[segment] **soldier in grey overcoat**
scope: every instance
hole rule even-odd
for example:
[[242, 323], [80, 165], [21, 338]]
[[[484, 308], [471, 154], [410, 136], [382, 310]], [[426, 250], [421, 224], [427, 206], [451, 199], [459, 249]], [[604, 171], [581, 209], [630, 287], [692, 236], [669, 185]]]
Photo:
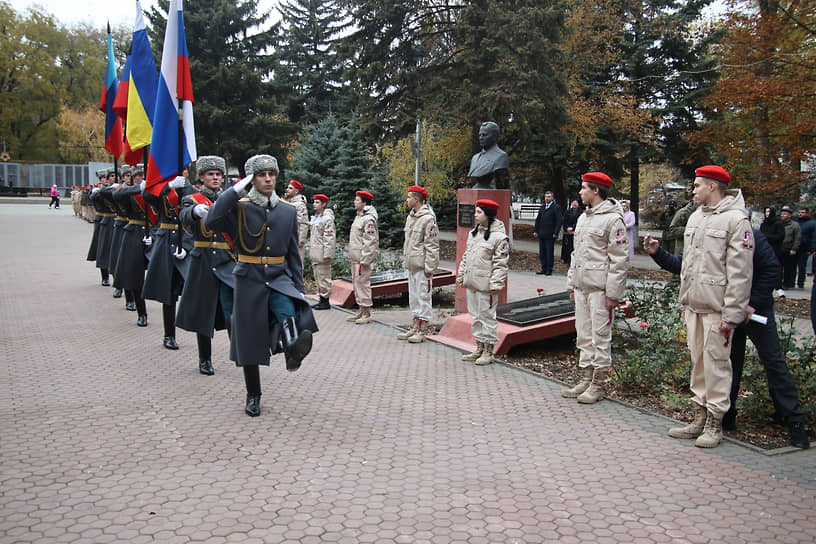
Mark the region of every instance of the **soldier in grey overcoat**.
[[[230, 357], [243, 368], [247, 392], [246, 413], [252, 417], [260, 415], [261, 386], [258, 365], [269, 365], [270, 353], [284, 352], [287, 370], [296, 371], [311, 349], [313, 332], [318, 330], [312, 311], [304, 295], [305, 288], [299, 249], [297, 214], [293, 206], [282, 201], [275, 192], [278, 169], [276, 158], [268, 155], [255, 155], [246, 162], [245, 169], [247, 176], [221, 195], [205, 217], [206, 229], [227, 233], [235, 242], [238, 261], [233, 271], [236, 281], [234, 295]], [[251, 184], [247, 197], [241, 197], [241, 192]]]

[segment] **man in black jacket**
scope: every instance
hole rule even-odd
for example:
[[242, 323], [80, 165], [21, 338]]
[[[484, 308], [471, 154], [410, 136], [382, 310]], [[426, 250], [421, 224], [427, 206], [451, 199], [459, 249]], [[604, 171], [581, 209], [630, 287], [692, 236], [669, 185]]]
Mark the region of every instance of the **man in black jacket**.
[[[731, 405], [723, 420], [723, 428], [731, 430], [735, 429], [736, 408], [735, 403], [738, 393], [744, 364], [746, 337], [750, 338], [765, 369], [771, 398], [778, 414], [787, 420], [792, 446], [804, 449], [809, 448], [809, 437], [804, 425], [804, 418], [799, 405], [799, 395], [781, 349], [773, 309], [774, 301], [772, 293], [779, 281], [781, 267], [773, 249], [762, 232], [753, 229], [755, 248], [753, 256], [754, 271], [748, 309], [748, 320], [735, 328], [731, 340], [731, 359], [733, 375], [730, 397]], [[661, 268], [674, 273], [680, 273], [683, 255], [675, 256], [660, 247], [659, 241], [647, 236], [644, 242], [644, 248]], [[767, 317], [767, 324], [762, 324], [749, 318], [754, 315]]]
[[554, 262], [554, 244], [561, 229], [563, 218], [563, 214], [559, 205], [555, 203], [552, 191], [545, 192], [545, 201], [540, 208], [535, 222], [534, 231], [534, 235], [539, 241], [539, 257], [541, 265], [541, 269], [537, 274], [551, 275]]

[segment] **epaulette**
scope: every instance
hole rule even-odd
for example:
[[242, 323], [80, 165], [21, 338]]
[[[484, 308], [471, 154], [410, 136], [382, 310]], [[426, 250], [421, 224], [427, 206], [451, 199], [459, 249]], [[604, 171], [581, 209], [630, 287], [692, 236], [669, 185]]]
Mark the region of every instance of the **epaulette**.
[[295, 204], [289, 202], [285, 200], [281, 199], [280, 202], [291, 206], [294, 207], [295, 207]]
[[251, 200], [247, 197], [241, 197], [243, 198], [239, 199], [239, 202], [248, 202]]

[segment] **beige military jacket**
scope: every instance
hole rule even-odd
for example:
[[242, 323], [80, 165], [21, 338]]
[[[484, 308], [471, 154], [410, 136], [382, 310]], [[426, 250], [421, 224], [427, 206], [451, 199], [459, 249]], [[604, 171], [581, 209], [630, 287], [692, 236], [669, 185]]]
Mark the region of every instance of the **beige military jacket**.
[[435, 216], [428, 205], [424, 204], [417, 210], [411, 210], [406, 219], [404, 231], [403, 265], [411, 274], [424, 269], [425, 275], [432, 275], [439, 262], [439, 242], [438, 229]]
[[567, 287], [568, 291], [579, 290], [586, 292], [604, 291], [607, 297], [614, 300], [622, 300], [625, 294], [628, 265], [628, 238], [624, 224], [622, 207], [616, 199], [608, 198], [596, 206], [587, 208], [577, 221], [574, 237], [574, 248], [567, 276]]
[[753, 233], [743, 197], [740, 190], [728, 190], [724, 198], [714, 207], [701, 206], [690, 217], [684, 233], [684, 252], [681, 273], [679, 304], [698, 313], [721, 313], [723, 322], [740, 323], [745, 319], [753, 274], [753, 258], [754, 244]]
[[509, 266], [509, 242], [503, 222], [497, 219], [491, 225], [488, 240], [484, 238], [485, 228], [480, 226], [475, 236], [471, 233], [468, 234], [466, 249], [458, 268], [457, 275], [457, 281], [461, 282], [466, 288], [482, 292], [499, 291], [504, 288]]
[[335, 258], [336, 240], [336, 232], [334, 214], [331, 209], [327, 208], [318, 216], [313, 216], [310, 220], [310, 239], [309, 250], [310, 258], [313, 263], [321, 263], [330, 262]]
[[301, 194], [297, 194], [292, 199], [287, 201], [289, 203], [295, 206], [297, 214], [298, 232], [300, 244], [305, 244], [309, 235], [310, 225], [309, 215], [308, 211], [306, 198]]
[[379, 241], [378, 228], [378, 215], [376, 209], [372, 206], [366, 206], [364, 210], [358, 211], [350, 229], [349, 240], [347, 251], [348, 258], [350, 262], [359, 263], [367, 265], [373, 264], [376, 259], [378, 252]]

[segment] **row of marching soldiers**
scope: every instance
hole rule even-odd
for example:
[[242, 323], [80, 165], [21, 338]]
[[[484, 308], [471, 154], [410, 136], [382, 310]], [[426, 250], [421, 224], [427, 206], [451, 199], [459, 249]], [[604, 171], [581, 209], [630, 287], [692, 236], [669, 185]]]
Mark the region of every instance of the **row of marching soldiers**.
[[204, 155], [195, 162], [199, 184], [194, 187], [187, 180], [187, 170], [164, 186], [158, 195], [145, 190], [144, 171], [139, 167], [123, 168], [120, 183], [113, 168], [96, 172], [100, 182], [87, 193], [95, 211], [93, 235], [87, 259], [96, 263], [104, 286], [114, 285], [114, 298], [125, 296], [127, 309], [137, 311], [137, 326], [148, 326], [145, 298], [162, 303], [163, 347], [172, 350], [180, 349], [175, 338], [176, 326], [197, 334], [200, 374], [213, 375], [211, 343], [215, 330], [226, 330], [230, 338], [230, 358], [243, 368], [247, 393], [246, 414], [259, 416], [261, 391], [259, 365], [269, 366], [270, 354], [284, 353], [287, 371], [296, 371], [312, 348], [312, 334], [318, 330], [311, 308], [305, 300], [296, 208], [278, 197], [274, 191], [278, 168], [276, 158], [260, 154], [249, 159], [244, 167], [248, 176], [222, 191], [226, 168], [224, 158]]

